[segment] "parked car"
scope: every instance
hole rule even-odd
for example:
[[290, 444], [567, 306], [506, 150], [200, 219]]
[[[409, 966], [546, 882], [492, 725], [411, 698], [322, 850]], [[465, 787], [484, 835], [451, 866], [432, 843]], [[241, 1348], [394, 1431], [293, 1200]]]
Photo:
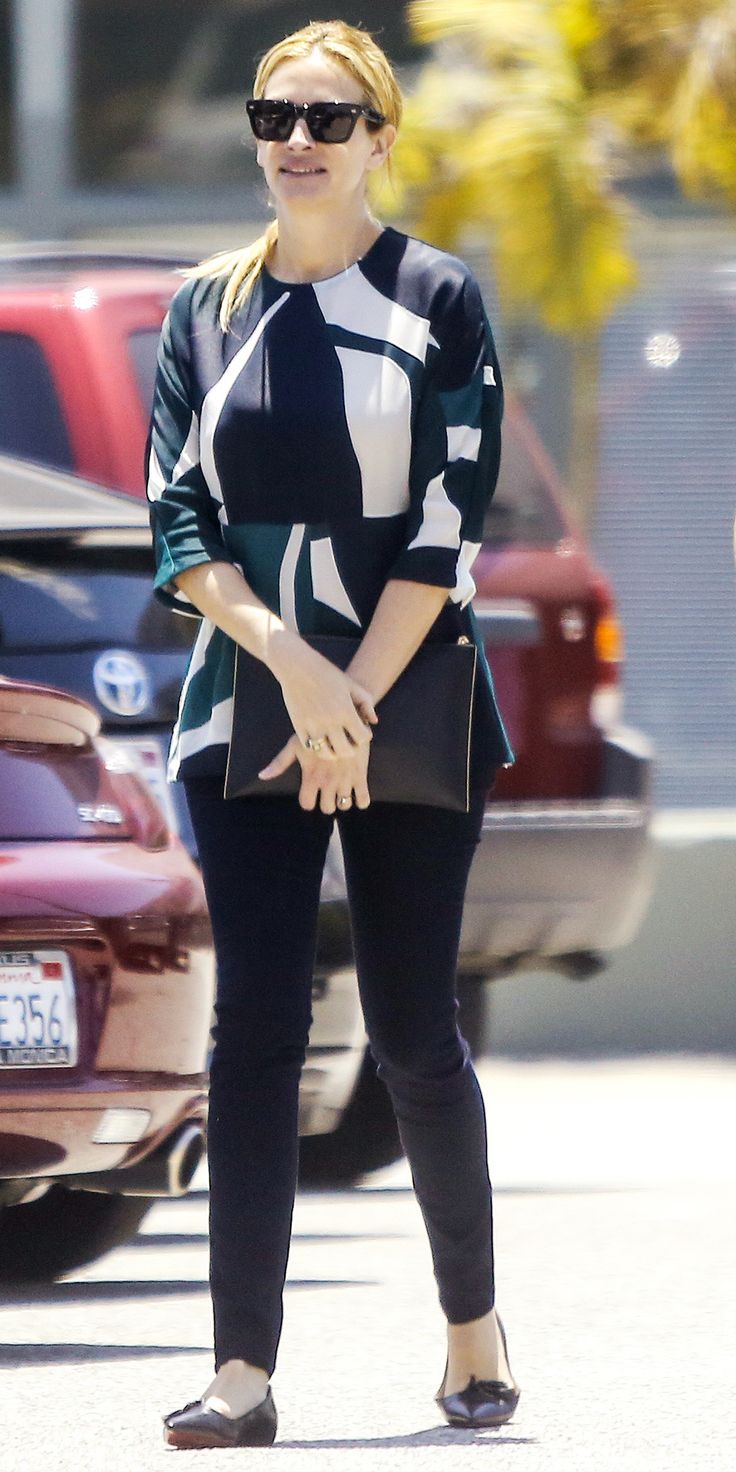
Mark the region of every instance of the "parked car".
[[[146, 506], [138, 500], [29, 463], [0, 456], [0, 668], [17, 680], [42, 680], [61, 687], [96, 707], [103, 733], [138, 771], [165, 812], [169, 825], [195, 853], [182, 785], [165, 783], [165, 763], [168, 741], [195, 628], [194, 622], [169, 611], [152, 595], [153, 562]], [[320, 932], [313, 990], [314, 1023], [300, 1089], [300, 1128], [304, 1134], [333, 1130], [355, 1090], [366, 1045], [350, 943], [341, 855], [336, 840], [330, 848], [323, 881]], [[372, 1161], [370, 1140], [364, 1147], [366, 1161]]]
[[1, 678], [0, 683], [0, 1282], [46, 1281], [88, 1262], [133, 1236], [155, 1197], [184, 1194], [204, 1151], [207, 1101], [206, 1058], [213, 985], [209, 923], [200, 875], [147, 788], [115, 745], [100, 739], [100, 718], [87, 704], [50, 687]]
[[156, 349], [161, 323], [174, 289], [182, 280], [175, 274], [174, 261], [151, 257], [99, 256], [60, 251], [0, 256], [0, 451], [73, 472], [93, 481], [144, 498], [142, 473], [143, 451], [152, 396]]
[[[623, 638], [612, 587], [568, 516], [563, 488], [520, 402], [508, 396], [500, 475], [474, 571], [478, 591], [475, 602], [501, 709], [518, 760], [500, 773], [487, 804], [482, 837], [470, 877], [460, 953], [461, 1020], [471, 1043], [480, 1044], [485, 1033], [489, 978], [531, 969], [556, 971], [577, 979], [594, 975], [636, 933], [651, 892], [650, 826], [652, 753], [646, 737], [622, 723]], [[0, 264], [0, 366], [12, 379], [10, 407], [0, 404], [0, 445], [143, 497], [142, 463], [160, 322], [178, 278], [169, 263], [136, 257], [87, 257], [71, 253], [8, 259]], [[303, 1171], [339, 1180], [396, 1157], [400, 1146], [386, 1094], [363, 1047], [359, 1076], [345, 1107], [302, 1142]], [[147, 664], [150, 655], [168, 675], [151, 674], [151, 700], [139, 714], [114, 716], [116, 730], [158, 732], [161, 742], [173, 718], [175, 691], [192, 621], [182, 619], [177, 632], [162, 623], [163, 612], [143, 600], [136, 626], [101, 625], [102, 648], [114, 644]], [[337, 844], [332, 846], [323, 906], [321, 977], [350, 966], [350, 939]], [[67, 671], [77, 693], [91, 696], [91, 657]], [[164, 630], [165, 655], [152, 652], [150, 629]]]

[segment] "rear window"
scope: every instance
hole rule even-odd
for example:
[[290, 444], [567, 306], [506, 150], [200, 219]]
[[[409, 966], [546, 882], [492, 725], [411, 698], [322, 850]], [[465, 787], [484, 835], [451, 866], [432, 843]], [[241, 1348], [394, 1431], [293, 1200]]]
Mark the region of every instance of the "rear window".
[[486, 517], [484, 527], [484, 540], [497, 544], [524, 543], [539, 545], [552, 545], [565, 535], [566, 529], [556, 504], [523, 438], [523, 432], [514, 421], [506, 419], [502, 434], [502, 453], [497, 488]]
[[36, 547], [0, 543], [0, 648], [10, 651], [88, 648], [97, 645], [102, 629], [107, 643], [152, 650], [190, 647], [197, 625], [167, 610], [152, 594], [153, 563], [149, 548], [87, 546], [67, 540], [57, 543], [50, 540]]
[[104, 836], [119, 839], [130, 835], [130, 826], [125, 814], [117, 805], [110, 781], [94, 751], [61, 746], [39, 746], [4, 741], [0, 749], [0, 808], [2, 812], [3, 840], [63, 840]]
[[25, 459], [31, 459], [59, 469], [73, 469], [73, 458], [65, 423], [50, 371], [42, 350], [37, 342], [26, 334], [1, 332], [0, 337], [0, 449]]

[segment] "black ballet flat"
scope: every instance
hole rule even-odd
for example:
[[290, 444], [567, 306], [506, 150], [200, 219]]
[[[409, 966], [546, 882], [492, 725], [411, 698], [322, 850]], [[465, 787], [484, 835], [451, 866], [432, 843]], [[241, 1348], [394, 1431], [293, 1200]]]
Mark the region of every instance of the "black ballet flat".
[[437, 1395], [436, 1400], [450, 1425], [468, 1428], [497, 1427], [509, 1421], [513, 1415], [520, 1397], [520, 1391], [497, 1380], [483, 1381], [472, 1375], [465, 1389], [447, 1396]]
[[[473, 1429], [499, 1426], [509, 1421], [515, 1412], [521, 1393], [519, 1389], [499, 1380], [481, 1380], [472, 1375], [465, 1389], [446, 1396], [442, 1393], [446, 1384], [447, 1362], [441, 1388], [435, 1399], [450, 1425]], [[506, 1337], [500, 1318], [498, 1321], [505, 1352], [506, 1348]]]
[[271, 1447], [276, 1435], [277, 1415], [270, 1386], [263, 1402], [239, 1418], [232, 1418], [204, 1405], [201, 1399], [190, 1403], [181, 1409], [164, 1417], [164, 1440], [167, 1445], [177, 1448], [252, 1447]]

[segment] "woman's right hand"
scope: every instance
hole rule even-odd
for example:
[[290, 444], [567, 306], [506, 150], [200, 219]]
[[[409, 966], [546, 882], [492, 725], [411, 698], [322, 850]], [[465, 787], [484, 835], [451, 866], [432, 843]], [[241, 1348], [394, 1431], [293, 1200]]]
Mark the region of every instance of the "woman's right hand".
[[368, 768], [370, 752], [370, 741], [351, 746], [351, 754], [347, 757], [332, 757], [321, 760], [319, 754], [307, 749], [294, 734], [282, 750], [258, 775], [266, 782], [277, 777], [297, 760], [301, 770], [299, 802], [303, 809], [313, 810], [318, 806], [324, 814], [347, 810], [354, 806], [363, 809], [371, 805], [368, 784]]
[[336, 759], [349, 759], [356, 748], [371, 742], [371, 728], [378, 720], [371, 694], [364, 686], [313, 649], [297, 636], [277, 652], [269, 662], [272, 672], [279, 681], [285, 705], [295, 733], [300, 743], [322, 761], [330, 763]]

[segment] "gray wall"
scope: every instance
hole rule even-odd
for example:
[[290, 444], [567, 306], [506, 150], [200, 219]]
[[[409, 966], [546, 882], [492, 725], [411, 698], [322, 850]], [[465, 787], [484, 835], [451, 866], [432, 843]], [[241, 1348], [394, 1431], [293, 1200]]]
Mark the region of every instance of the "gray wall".
[[641, 272], [640, 288], [611, 321], [603, 336], [600, 397], [601, 415], [600, 482], [592, 538], [596, 554], [612, 579], [627, 636], [625, 675], [626, 719], [652, 736], [659, 754], [654, 798], [662, 806], [736, 806], [736, 581], [733, 557], [733, 523], [736, 510], [736, 238], [732, 225], [709, 221], [641, 223], [633, 241]]

